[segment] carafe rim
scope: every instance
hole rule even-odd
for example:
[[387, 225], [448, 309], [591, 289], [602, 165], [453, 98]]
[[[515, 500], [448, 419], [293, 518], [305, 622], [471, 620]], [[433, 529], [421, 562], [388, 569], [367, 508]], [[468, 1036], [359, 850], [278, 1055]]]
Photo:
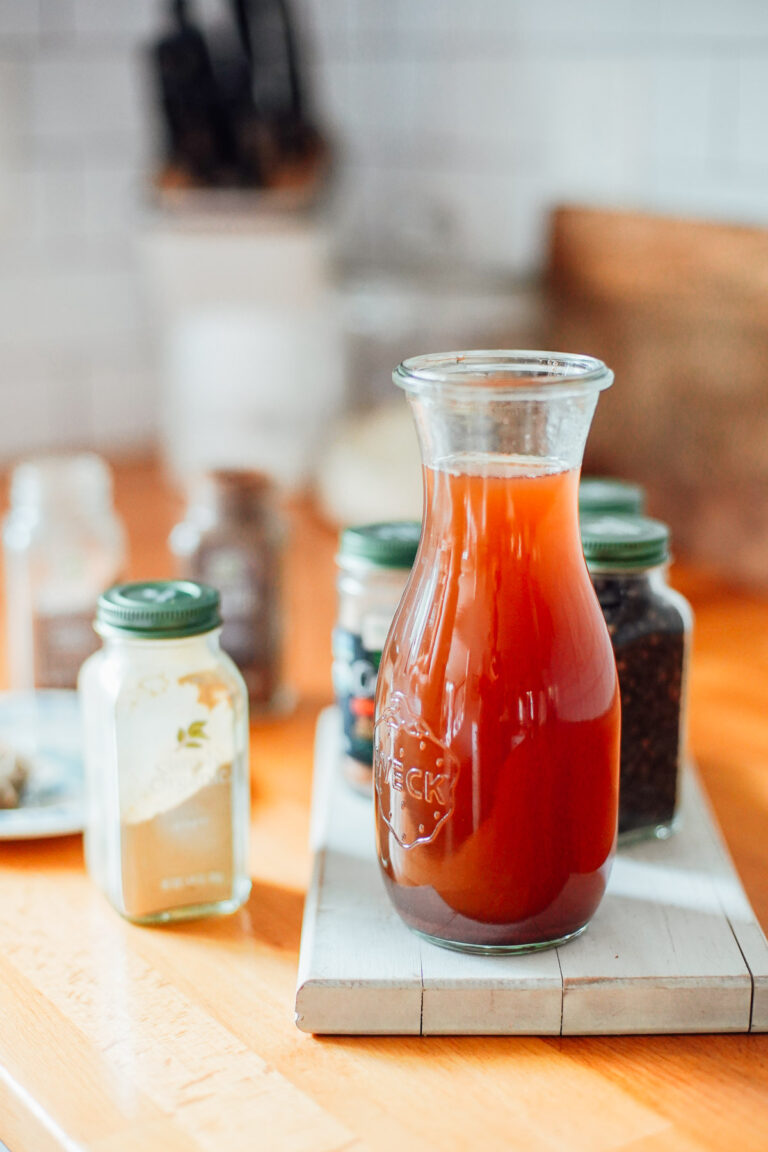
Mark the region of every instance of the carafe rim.
[[601, 391], [609, 387], [614, 379], [612, 371], [600, 360], [589, 355], [532, 350], [498, 350], [471, 350], [426, 354], [408, 358], [401, 362], [393, 372], [393, 382], [410, 394], [493, 401], [506, 400], [544, 400]]

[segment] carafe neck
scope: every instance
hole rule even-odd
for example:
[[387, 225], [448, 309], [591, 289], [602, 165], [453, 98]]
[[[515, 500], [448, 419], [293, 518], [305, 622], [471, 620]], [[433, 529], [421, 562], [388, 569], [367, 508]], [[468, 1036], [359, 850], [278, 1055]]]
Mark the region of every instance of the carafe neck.
[[495, 476], [533, 476], [564, 472], [580, 468], [586, 439], [597, 402], [597, 391], [575, 395], [533, 399], [490, 398], [471, 396], [459, 399], [432, 395], [409, 394], [409, 398], [416, 423], [424, 466], [453, 473]]

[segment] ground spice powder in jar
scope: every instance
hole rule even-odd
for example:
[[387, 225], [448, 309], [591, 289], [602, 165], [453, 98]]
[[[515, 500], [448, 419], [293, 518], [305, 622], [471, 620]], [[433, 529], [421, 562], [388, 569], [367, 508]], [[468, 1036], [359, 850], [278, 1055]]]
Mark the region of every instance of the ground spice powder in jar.
[[161, 910], [192, 906], [213, 906], [230, 899], [232, 891], [232, 792], [230, 780], [205, 785], [183, 802], [144, 819], [122, 821], [121, 832], [122, 889], [126, 914], [134, 918], [151, 916]]
[[591, 576], [612, 640], [619, 678], [622, 713], [619, 836], [622, 841], [647, 836], [665, 837], [673, 830], [678, 812], [680, 772], [685, 746], [686, 674], [693, 614], [686, 600], [667, 585], [666, 573], [669, 554], [669, 531], [665, 524], [644, 517], [628, 515], [584, 516], [582, 523], [582, 542]]

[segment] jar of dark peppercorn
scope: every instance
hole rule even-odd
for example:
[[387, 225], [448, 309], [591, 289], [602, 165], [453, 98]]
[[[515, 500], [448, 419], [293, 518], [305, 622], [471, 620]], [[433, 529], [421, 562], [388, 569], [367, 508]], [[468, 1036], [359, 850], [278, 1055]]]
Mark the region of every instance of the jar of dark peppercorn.
[[608, 514], [583, 517], [581, 528], [584, 553], [613, 644], [617, 665], [622, 709], [619, 826], [619, 842], [650, 836], [665, 838], [674, 830], [678, 811], [681, 769], [685, 744], [687, 669], [693, 615], [689, 603], [668, 585], [669, 531], [665, 524], [641, 516]]

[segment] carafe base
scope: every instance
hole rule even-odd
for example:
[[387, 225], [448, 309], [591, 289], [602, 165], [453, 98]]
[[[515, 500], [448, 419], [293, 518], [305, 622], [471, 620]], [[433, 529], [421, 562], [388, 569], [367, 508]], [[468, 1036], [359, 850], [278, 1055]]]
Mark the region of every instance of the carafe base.
[[555, 939], [545, 941], [520, 944], [495, 944], [487, 945], [455, 941], [431, 935], [418, 929], [408, 926], [413, 933], [430, 943], [449, 950], [476, 955], [499, 956], [530, 953], [558, 947], [575, 939], [586, 931], [588, 924], [584, 924], [576, 930]]

